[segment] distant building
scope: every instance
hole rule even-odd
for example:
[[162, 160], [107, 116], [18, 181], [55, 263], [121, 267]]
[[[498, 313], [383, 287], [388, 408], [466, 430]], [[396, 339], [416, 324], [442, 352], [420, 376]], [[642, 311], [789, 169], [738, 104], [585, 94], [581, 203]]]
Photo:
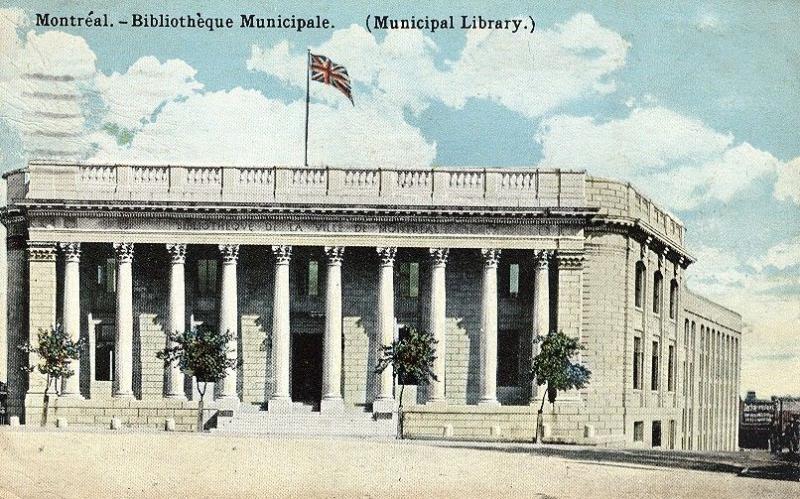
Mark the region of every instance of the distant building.
[[558, 330], [581, 340], [581, 359], [593, 372], [590, 385], [545, 406], [546, 439], [555, 442], [713, 450], [735, 450], [741, 350], [741, 316], [685, 289], [684, 270], [694, 261], [684, 246], [685, 226], [627, 183], [590, 176], [581, 171], [514, 168], [357, 168], [261, 166], [96, 165], [34, 162], [27, 168], [8, 173], [8, 207], [2, 220], [8, 229], [8, 360], [9, 411], [31, 422], [41, 409], [42, 376], [19, 370], [27, 362], [15, 347], [57, 321], [87, 344], [78, 372], [50, 407], [73, 424], [106, 424], [116, 414], [126, 425], [157, 427], [173, 416], [179, 429], [192, 428], [196, 395], [190, 378], [158, 361], [155, 353], [165, 346], [165, 330], [181, 330], [201, 322], [236, 334], [230, 346], [241, 365], [216, 387], [212, 408], [223, 409], [229, 428], [253, 429], [280, 412], [284, 422], [312, 414], [349, 424], [354, 413], [367, 416], [362, 427], [384, 420], [396, 405], [392, 373], [374, 374], [378, 346], [390, 343], [406, 325], [429, 329], [438, 341], [435, 372], [440, 381], [427, 388], [408, 386], [406, 431], [410, 437], [531, 440], [542, 390], [532, 384], [528, 371], [534, 337]]
[[762, 449], [768, 448], [768, 444], [771, 426], [773, 421], [775, 405], [773, 399], [757, 399], [755, 391], [748, 391], [744, 400], [740, 400], [739, 406], [740, 410], [739, 423], [739, 447], [743, 448]]

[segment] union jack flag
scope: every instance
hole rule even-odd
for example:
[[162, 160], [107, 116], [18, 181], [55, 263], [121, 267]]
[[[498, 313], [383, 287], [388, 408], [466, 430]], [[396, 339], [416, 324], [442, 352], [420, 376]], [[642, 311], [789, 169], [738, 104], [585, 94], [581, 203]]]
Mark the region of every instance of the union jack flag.
[[328, 57], [322, 55], [310, 54], [310, 76], [312, 80], [333, 86], [345, 95], [351, 102], [354, 105], [351, 89], [351, 84], [348, 72], [344, 67], [331, 61]]

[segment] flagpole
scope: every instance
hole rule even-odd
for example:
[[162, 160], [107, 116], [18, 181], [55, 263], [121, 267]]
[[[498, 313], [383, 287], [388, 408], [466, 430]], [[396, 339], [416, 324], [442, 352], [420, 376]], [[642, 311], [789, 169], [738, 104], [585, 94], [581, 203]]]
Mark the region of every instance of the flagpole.
[[306, 66], [307, 78], [306, 106], [305, 121], [305, 166], [308, 166], [308, 142], [309, 120], [309, 111], [310, 93], [309, 89], [310, 85], [310, 49], [307, 49], [307, 62]]

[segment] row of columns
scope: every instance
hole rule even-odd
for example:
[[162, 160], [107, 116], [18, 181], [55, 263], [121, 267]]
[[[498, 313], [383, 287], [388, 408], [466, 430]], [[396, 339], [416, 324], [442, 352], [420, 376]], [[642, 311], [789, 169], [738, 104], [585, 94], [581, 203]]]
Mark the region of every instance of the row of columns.
[[[327, 266], [322, 399], [323, 410], [343, 407], [341, 384], [342, 358], [342, 287], [341, 270], [345, 247], [328, 245], [324, 249]], [[289, 267], [293, 247], [284, 245], [271, 246], [274, 259], [273, 320], [272, 325], [272, 359], [275, 381], [274, 391], [268, 402], [270, 410], [288, 409], [291, 404], [289, 387], [290, 373], [290, 314]], [[114, 397], [133, 397], [133, 291], [132, 266], [135, 246], [131, 243], [113, 243], [116, 259], [116, 324], [114, 382]], [[480, 344], [480, 404], [497, 405], [497, 363], [498, 303], [497, 268], [501, 253], [501, 249], [482, 249], [482, 287]], [[439, 381], [431, 384], [428, 403], [445, 403], [446, 333], [446, 266], [449, 254], [449, 248], [430, 248], [430, 306], [429, 327], [438, 352], [432, 369]], [[219, 331], [230, 333], [229, 357], [237, 358], [238, 314], [237, 264], [239, 245], [219, 245], [222, 263], [220, 282]], [[394, 263], [397, 247], [377, 247], [376, 251], [380, 259], [378, 281], [377, 332], [381, 345], [392, 344], [395, 333], [394, 294]], [[62, 243], [60, 247], [64, 255], [63, 328], [76, 341], [80, 332], [80, 243]], [[166, 244], [170, 256], [168, 328], [170, 332], [182, 333], [186, 327], [185, 278], [186, 244]], [[535, 259], [533, 302], [533, 337], [549, 333], [549, 292], [548, 263], [552, 251], [538, 251]], [[387, 369], [377, 377], [376, 410], [391, 410], [394, 406], [392, 370]], [[178, 366], [168, 368], [165, 394], [166, 398], [184, 398], [184, 377]], [[219, 384], [217, 399], [237, 401], [236, 371], [233, 367]], [[80, 396], [78, 375], [64, 380], [63, 392], [64, 396]], [[75, 361], [75, 372], [79, 371], [79, 361]]]

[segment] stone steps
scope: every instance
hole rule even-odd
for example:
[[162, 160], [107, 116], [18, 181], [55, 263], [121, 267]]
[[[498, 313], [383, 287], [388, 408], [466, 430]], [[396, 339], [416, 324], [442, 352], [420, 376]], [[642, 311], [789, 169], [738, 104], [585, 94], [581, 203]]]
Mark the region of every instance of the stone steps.
[[373, 438], [393, 438], [396, 433], [396, 418], [375, 420], [370, 412], [347, 411], [338, 413], [325, 413], [297, 410], [293, 407], [292, 413], [271, 413], [267, 411], [254, 411], [238, 412], [231, 418], [224, 418], [218, 422], [218, 428], [211, 431], [221, 433], [263, 435], [329, 436], [334, 437], [339, 436]]

